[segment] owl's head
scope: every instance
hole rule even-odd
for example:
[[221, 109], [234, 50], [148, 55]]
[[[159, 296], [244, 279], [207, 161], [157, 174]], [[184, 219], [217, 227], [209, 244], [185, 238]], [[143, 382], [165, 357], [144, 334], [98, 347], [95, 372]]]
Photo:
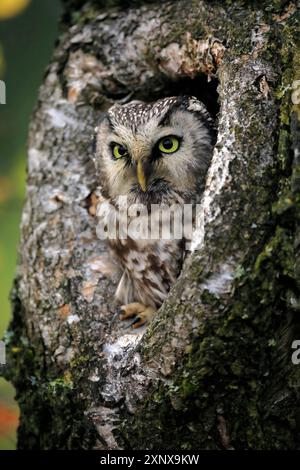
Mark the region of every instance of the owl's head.
[[204, 105], [194, 97], [186, 96], [178, 96], [161, 99], [152, 104], [136, 101], [121, 105], [117, 104], [112, 106], [104, 116], [96, 131], [96, 152], [95, 161], [100, 178], [100, 182], [104, 196], [113, 199], [119, 196], [127, 195], [132, 202], [155, 203], [160, 203], [168, 200], [171, 195], [177, 195], [185, 200], [191, 200], [203, 187], [206, 171], [211, 158], [215, 137], [214, 123]]

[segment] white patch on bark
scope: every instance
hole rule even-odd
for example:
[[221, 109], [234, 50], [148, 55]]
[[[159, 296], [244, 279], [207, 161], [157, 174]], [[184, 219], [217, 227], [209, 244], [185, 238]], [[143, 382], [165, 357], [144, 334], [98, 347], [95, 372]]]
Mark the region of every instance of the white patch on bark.
[[214, 295], [218, 297], [220, 295], [230, 292], [232, 281], [234, 278], [234, 269], [233, 265], [225, 263], [220, 268], [220, 272], [213, 275], [200, 285], [203, 290], [207, 290]]
[[56, 362], [61, 365], [65, 365], [70, 363], [74, 358], [75, 356], [75, 352], [73, 348], [72, 347], [66, 348], [65, 346], [61, 345], [59, 346], [58, 346], [54, 352], [53, 356]]
[[79, 124], [77, 120], [69, 116], [68, 116], [62, 111], [58, 109], [54, 108], [46, 109], [46, 113], [50, 116], [52, 126], [58, 128], [63, 128], [67, 126], [67, 125], [71, 127], [78, 127]]
[[128, 353], [130, 349], [134, 349], [142, 337], [144, 332], [141, 332], [137, 334], [126, 334], [118, 338], [115, 343], [107, 343], [103, 345], [103, 350], [107, 357], [108, 363], [116, 362], [117, 356], [122, 356], [126, 352]]
[[67, 321], [70, 326], [73, 323], [78, 323], [80, 320], [79, 316], [76, 314], [74, 315], [70, 315], [67, 317]]
[[44, 343], [46, 347], [50, 348], [51, 344], [51, 340], [52, 330], [51, 326], [45, 324], [41, 324], [40, 329], [43, 340]]
[[38, 171], [40, 168], [42, 163], [46, 163], [48, 160], [48, 156], [46, 152], [43, 152], [35, 148], [30, 148], [28, 152], [28, 171], [31, 175], [34, 171]]
[[[113, 343], [108, 343], [104, 344], [103, 349], [107, 359], [107, 367], [106, 384], [101, 393], [104, 399], [108, 401], [119, 401], [123, 395], [124, 397], [123, 383], [121, 373], [123, 367], [128, 361], [129, 355], [135, 350], [145, 331], [144, 330], [135, 334], [126, 334], [120, 337]], [[136, 352], [131, 361], [132, 364], [139, 364], [139, 356]]]
[[119, 418], [117, 410], [113, 408], [109, 408], [104, 406], [100, 406], [89, 410], [86, 414], [91, 416], [94, 423], [100, 436], [105, 442], [107, 449], [112, 450], [118, 450], [122, 449], [118, 445], [114, 437], [113, 431], [117, 426], [119, 422]]
[[91, 374], [90, 373], [89, 380], [93, 382], [98, 382], [100, 380], [99, 371], [97, 367], [96, 370], [92, 373]]
[[199, 250], [203, 247], [204, 241], [205, 229], [206, 225], [212, 222], [220, 213], [220, 207], [215, 203], [216, 198], [222, 191], [225, 185], [230, 181], [231, 177], [229, 170], [229, 163], [235, 158], [235, 154], [232, 148], [235, 141], [235, 137], [234, 130], [232, 126], [232, 121], [236, 113], [233, 105], [228, 102], [225, 97], [223, 105], [225, 111], [221, 112], [220, 125], [223, 133], [219, 133], [218, 140], [213, 155], [212, 161], [208, 171], [205, 190], [203, 194], [200, 208], [196, 222], [196, 225], [190, 246], [191, 251]]

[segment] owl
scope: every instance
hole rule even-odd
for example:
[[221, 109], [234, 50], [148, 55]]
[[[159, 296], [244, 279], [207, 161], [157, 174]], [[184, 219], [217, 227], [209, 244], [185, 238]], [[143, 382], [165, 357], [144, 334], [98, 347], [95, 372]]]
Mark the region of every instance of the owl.
[[[149, 235], [145, 237], [132, 236], [128, 233], [126, 237], [120, 236], [121, 224], [128, 226], [138, 217], [145, 222], [144, 227], [149, 228], [149, 217], [159, 210], [161, 214], [175, 205], [181, 207], [187, 204], [195, 204], [203, 191], [207, 169], [211, 159], [216, 136], [214, 122], [203, 103], [193, 96], [176, 96], [160, 99], [153, 103], [134, 101], [124, 104], [115, 104], [103, 116], [96, 130], [96, 143], [95, 160], [102, 197], [100, 204], [106, 203], [108, 208], [105, 213], [106, 221], [111, 217], [115, 218], [125, 199], [128, 208], [135, 204], [146, 209], [146, 213], [135, 213], [126, 218], [117, 216], [119, 228], [114, 237], [108, 237], [108, 243], [111, 251], [121, 269], [121, 276], [115, 295], [120, 305], [120, 320], [132, 319], [131, 328], [137, 328], [148, 322], [165, 300], [172, 285], [179, 275], [186, 252], [184, 236], [180, 238]], [[157, 218], [158, 229], [162, 218]]]

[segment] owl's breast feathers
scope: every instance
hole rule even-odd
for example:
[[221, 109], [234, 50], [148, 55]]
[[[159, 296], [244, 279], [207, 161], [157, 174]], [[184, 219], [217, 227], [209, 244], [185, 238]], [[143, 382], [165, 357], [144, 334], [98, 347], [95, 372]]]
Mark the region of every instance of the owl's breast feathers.
[[134, 240], [130, 237], [125, 240], [109, 240], [109, 244], [112, 251], [119, 261], [124, 271], [117, 290], [116, 295], [117, 300], [125, 304], [135, 301], [155, 307], [160, 307], [167, 295], [171, 286], [175, 281], [181, 270], [184, 253], [183, 245], [181, 240]]
[[[116, 293], [117, 300], [122, 303], [138, 302], [155, 307], [160, 307], [167, 296], [168, 292], [180, 273], [185, 253], [185, 238], [173, 238], [172, 225], [171, 219], [169, 236], [163, 238], [163, 230], [169, 224], [162, 226], [162, 221], [170, 208], [168, 205], [162, 206], [156, 206], [145, 214], [128, 215], [131, 206], [123, 205], [123, 200], [117, 202], [101, 197], [97, 209], [98, 220], [101, 226], [106, 227], [107, 240], [111, 251], [123, 271]], [[134, 222], [138, 231], [134, 233], [130, 232], [130, 227]], [[151, 220], [154, 213], [156, 217], [153, 224]], [[154, 224], [155, 233], [150, 230]]]

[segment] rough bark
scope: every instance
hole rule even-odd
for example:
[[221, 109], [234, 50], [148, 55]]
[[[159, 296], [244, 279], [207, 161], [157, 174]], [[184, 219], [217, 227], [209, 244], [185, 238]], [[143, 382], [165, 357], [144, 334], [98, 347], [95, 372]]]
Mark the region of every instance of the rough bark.
[[[299, 107], [291, 102], [291, 87], [299, 72], [299, 53], [296, 42], [299, 17], [294, 2], [213, 2], [177, 0], [173, 2], [136, 2], [132, 8], [118, 2], [100, 2], [66, 1], [64, 28], [45, 76], [30, 128], [27, 191], [21, 226], [20, 256], [13, 295], [14, 317], [6, 338], [10, 361], [5, 373], [15, 385], [21, 412], [19, 448], [175, 449], [243, 449], [300, 448], [299, 368], [291, 363], [292, 341], [300, 338], [300, 288]], [[182, 92], [195, 94], [206, 101], [212, 112], [218, 111], [218, 140], [209, 172], [191, 255], [187, 260], [181, 275], [155, 319], [147, 329], [137, 335], [123, 329], [114, 317], [113, 295], [116, 281], [102, 272], [101, 255], [106, 253], [106, 245], [96, 238], [94, 208], [97, 180], [92, 160], [92, 133], [102, 112], [116, 100], [134, 98], [152, 100], [165, 95]]]

